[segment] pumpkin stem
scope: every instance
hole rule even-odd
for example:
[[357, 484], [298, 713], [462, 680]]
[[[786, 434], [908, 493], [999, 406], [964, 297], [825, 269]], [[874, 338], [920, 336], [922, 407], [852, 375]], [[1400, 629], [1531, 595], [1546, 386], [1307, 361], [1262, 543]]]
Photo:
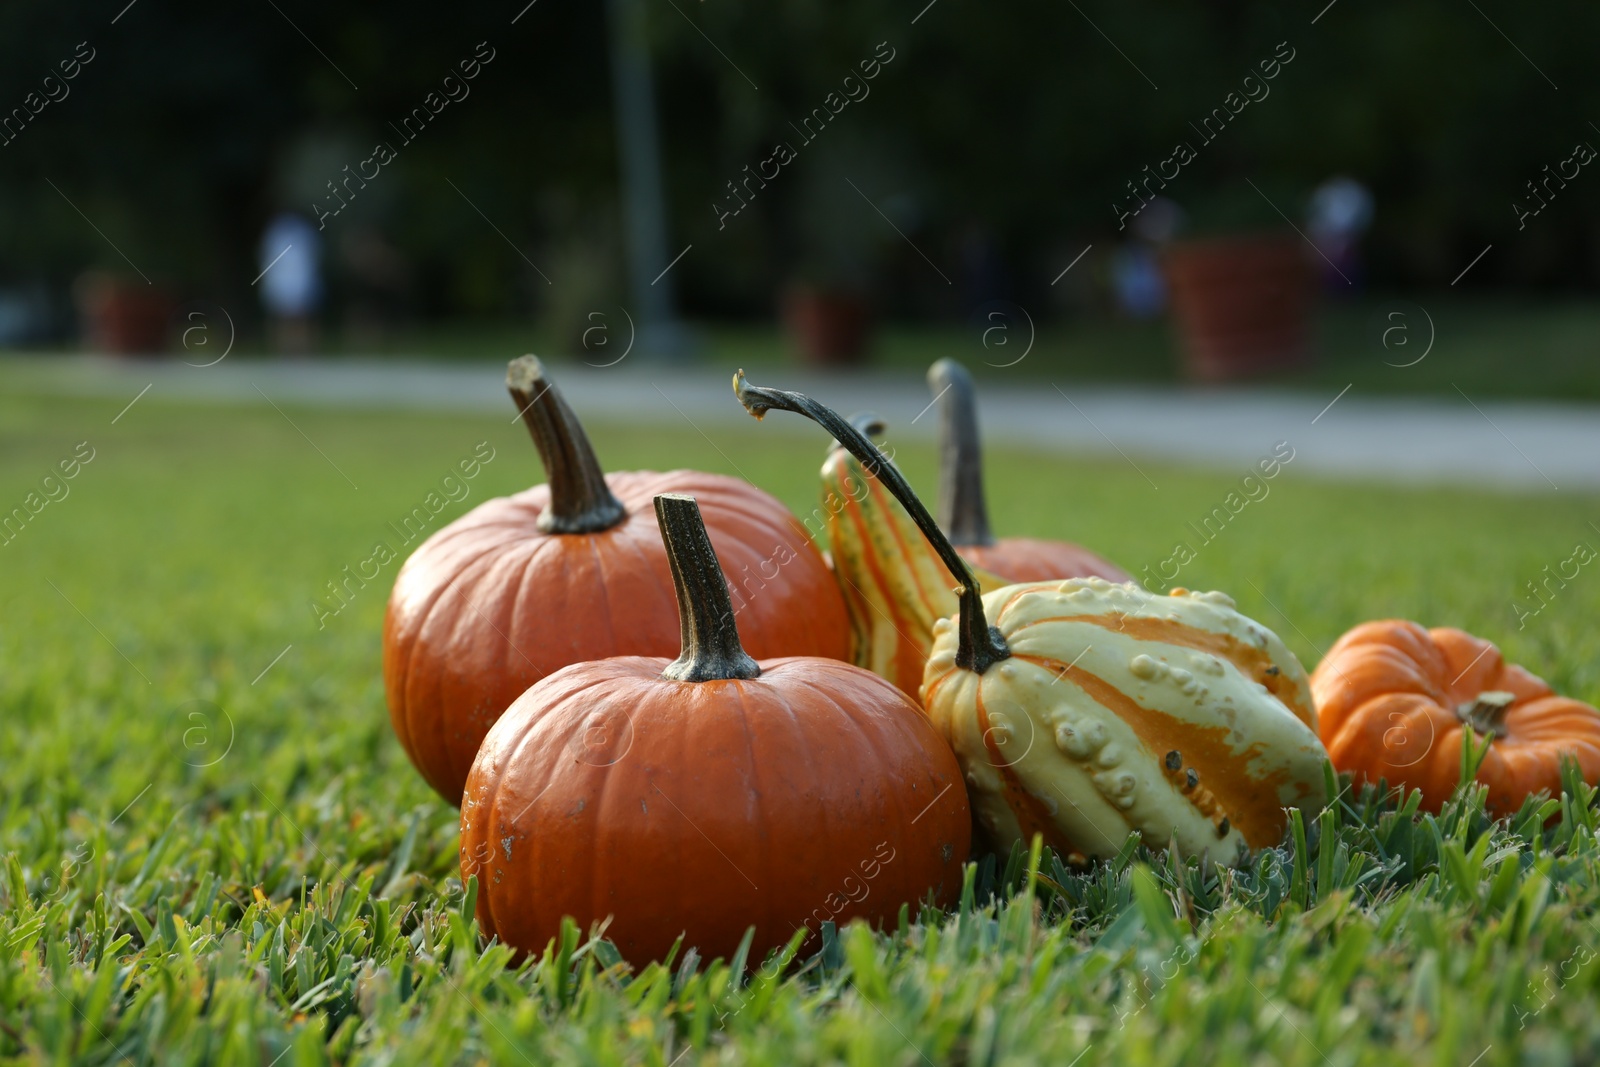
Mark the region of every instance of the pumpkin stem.
[[527, 354], [509, 362], [506, 384], [540, 455], [550, 488], [550, 503], [536, 521], [542, 532], [562, 534], [598, 532], [619, 524], [627, 515], [624, 507], [609, 490], [601, 468], [583, 428], [536, 356]]
[[978, 429], [975, 393], [970, 372], [956, 360], [945, 358], [934, 363], [927, 372], [927, 381], [940, 410], [940, 470], [939, 523], [955, 546], [986, 546], [994, 543], [984, 498], [981, 450]]
[[1012, 655], [1000, 631], [987, 623], [979, 582], [897, 469], [866, 436], [836, 412], [803, 394], [749, 385], [742, 370], [733, 375], [734, 390], [742, 405], [759, 420], [771, 408], [801, 414], [828, 430], [841, 445], [861, 462], [866, 472], [878, 478], [907, 511], [958, 584], [957, 593], [960, 603], [957, 665], [981, 674], [995, 663]]
[[1481, 693], [1472, 701], [1461, 703], [1456, 710], [1458, 718], [1479, 734], [1492, 735], [1498, 738], [1505, 738], [1509, 732], [1504, 720], [1507, 712], [1516, 699], [1514, 694], [1506, 691], [1486, 691]]
[[663, 670], [662, 678], [694, 682], [759, 677], [760, 667], [745, 651], [740, 643], [726, 580], [707, 534], [696, 500], [690, 495], [664, 494], [653, 498], [657, 519], [667, 551], [678, 604], [681, 639], [681, 655]]

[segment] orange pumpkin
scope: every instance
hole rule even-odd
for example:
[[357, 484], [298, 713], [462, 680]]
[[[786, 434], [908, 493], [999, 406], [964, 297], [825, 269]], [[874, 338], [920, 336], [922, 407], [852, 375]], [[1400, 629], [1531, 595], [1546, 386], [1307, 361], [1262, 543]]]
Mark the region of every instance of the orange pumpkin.
[[607, 936], [636, 964], [664, 957], [681, 934], [707, 958], [732, 955], [750, 925], [756, 928], [751, 960], [824, 921], [891, 921], [902, 904], [958, 892], [970, 842], [969, 807], [955, 758], [914, 703], [886, 681], [841, 661], [802, 657], [755, 661], [741, 647], [723, 576], [693, 498], [661, 495], [655, 502], [682, 612], [682, 651], [677, 659], [624, 657], [569, 666], [529, 688], [490, 731], [470, 771], [461, 811], [461, 870], [480, 879], [477, 915], [485, 932], [525, 952], [541, 952], [568, 914], [584, 926], [612, 917]]
[[1453, 628], [1426, 629], [1410, 620], [1384, 620], [1363, 623], [1341, 636], [1310, 678], [1322, 739], [1336, 768], [1352, 773], [1357, 783], [1380, 780], [1421, 790], [1424, 808], [1437, 812], [1459, 784], [1462, 742], [1468, 730], [1494, 738], [1475, 779], [1488, 787], [1487, 809], [1499, 817], [1517, 812], [1526, 797], [1538, 792], [1559, 796], [1561, 758], [1576, 758], [1586, 782], [1600, 782], [1600, 711], [1577, 700], [1555, 694], [1545, 682], [1518, 666], [1506, 663], [1493, 643]]
[[963, 559], [1016, 583], [1080, 577], [1099, 577], [1118, 583], [1131, 580], [1131, 575], [1089, 549], [1067, 542], [1019, 537], [996, 539], [991, 532], [985, 499], [974, 387], [968, 370], [959, 362], [946, 358], [932, 364], [926, 378], [940, 408], [940, 462], [939, 525]]
[[653, 496], [671, 491], [696, 495], [735, 581], [733, 602], [749, 646], [759, 656], [805, 655], [849, 658], [849, 622], [834, 576], [798, 521], [774, 497], [736, 478], [693, 471], [603, 473], [583, 429], [535, 357], [524, 356], [510, 364], [507, 383], [543, 461], [550, 483], [484, 503], [428, 538], [406, 562], [397, 577], [384, 624], [384, 675], [391, 720], [401, 743], [428, 783], [450, 802], [459, 803], [467, 772], [484, 736], [507, 707], [533, 683], [569, 664], [621, 655], [674, 655], [679, 645], [672, 573], [650, 508]]

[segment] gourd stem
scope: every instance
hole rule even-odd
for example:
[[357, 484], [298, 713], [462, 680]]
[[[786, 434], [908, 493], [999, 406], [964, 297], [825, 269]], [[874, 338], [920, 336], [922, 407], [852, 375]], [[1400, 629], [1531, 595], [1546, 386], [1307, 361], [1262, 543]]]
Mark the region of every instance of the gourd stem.
[[665, 494], [654, 497], [655, 511], [667, 553], [676, 593], [680, 623], [681, 647], [680, 656], [663, 670], [662, 678], [695, 682], [759, 677], [761, 667], [745, 652], [740, 642], [725, 577], [715, 554], [694, 497], [686, 495]]
[[984, 497], [981, 449], [978, 431], [975, 393], [970, 372], [956, 360], [945, 358], [934, 363], [927, 372], [927, 382], [939, 406], [940, 418], [940, 463], [939, 522], [952, 544], [960, 546], [985, 546], [994, 544]]
[[[871, 413], [858, 413], [851, 416], [848, 420], [852, 426], [869, 439], [873, 439], [884, 434], [887, 427], [885, 421], [880, 417]], [[835, 440], [829, 443], [828, 454], [830, 455], [836, 450], [847, 451], [846, 447]]]
[[1462, 703], [1456, 709], [1458, 718], [1478, 733], [1503, 738], [1510, 732], [1504, 721], [1507, 712], [1516, 699], [1514, 694], [1506, 691], [1487, 691], [1479, 693], [1473, 701]]
[[580, 422], [560, 394], [537, 356], [525, 355], [509, 362], [506, 384], [531, 435], [545, 469], [550, 492], [550, 504], [537, 519], [538, 528], [547, 533], [593, 533], [615, 526], [626, 517], [626, 510], [608, 488], [602, 470]]
[[958, 584], [957, 593], [960, 604], [957, 665], [981, 674], [995, 663], [1012, 655], [999, 630], [989, 626], [984, 612], [980, 585], [968, 565], [957, 553], [901, 474], [873, 443], [852, 424], [827, 407], [802, 394], [749, 385], [741, 369], [733, 378], [734, 390], [741, 403], [754, 416], [761, 419], [771, 408], [805, 415], [831, 433], [838, 442], [862, 463], [866, 471], [879, 479], [905, 508]]

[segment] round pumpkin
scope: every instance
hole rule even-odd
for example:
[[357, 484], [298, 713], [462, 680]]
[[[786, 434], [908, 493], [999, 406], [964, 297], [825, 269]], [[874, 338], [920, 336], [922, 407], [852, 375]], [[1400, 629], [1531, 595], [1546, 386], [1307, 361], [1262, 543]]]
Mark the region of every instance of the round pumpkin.
[[1089, 549], [1069, 542], [1019, 537], [997, 539], [991, 532], [983, 484], [982, 455], [978, 429], [975, 391], [970, 373], [960, 362], [946, 358], [933, 363], [926, 376], [940, 411], [939, 451], [940, 461], [939, 525], [959, 554], [971, 564], [1000, 575], [1014, 583], [1094, 576], [1117, 582], [1131, 581], [1131, 575]]
[[1337, 769], [1350, 772], [1357, 783], [1382, 781], [1422, 791], [1422, 807], [1437, 813], [1459, 783], [1462, 745], [1468, 731], [1493, 738], [1475, 779], [1488, 788], [1487, 809], [1498, 817], [1516, 813], [1528, 796], [1542, 792], [1560, 796], [1562, 758], [1575, 759], [1586, 782], [1600, 784], [1600, 712], [1590, 705], [1554, 693], [1548, 684], [1519, 666], [1506, 663], [1494, 644], [1455, 628], [1426, 629], [1414, 622], [1396, 619], [1365, 622], [1341, 636], [1312, 674], [1310, 685], [1319, 710], [1321, 736]]
[[742, 649], [723, 577], [693, 498], [663, 495], [655, 500], [682, 611], [682, 652], [677, 659], [624, 657], [568, 666], [529, 688], [491, 729], [470, 771], [461, 811], [461, 874], [479, 877], [477, 915], [485, 932], [525, 952], [541, 952], [569, 914], [583, 927], [610, 918], [607, 936], [634, 963], [663, 958], [680, 935], [704, 957], [730, 956], [753, 924], [752, 960], [826, 921], [892, 921], [902, 903], [948, 899], [959, 890], [970, 843], [970, 812], [954, 758], [914, 703], [876, 675], [836, 660], [802, 657], [754, 661]]
[[688, 470], [603, 473], [582, 427], [535, 356], [524, 356], [510, 363], [507, 385], [542, 459], [550, 482], [477, 507], [428, 538], [400, 568], [384, 623], [383, 666], [389, 710], [396, 735], [423, 776], [445, 799], [457, 804], [473, 758], [492, 724], [531, 684], [570, 664], [622, 655], [673, 656], [679, 633], [670, 566], [654, 519], [651, 499], [666, 492], [695, 494], [732, 577], [733, 604], [749, 646], [758, 656], [810, 655], [846, 659], [849, 654], [849, 619], [830, 568], [793, 515], [777, 499], [737, 478]]
[[821, 424], [898, 499], [957, 583], [958, 613], [937, 623], [920, 694], [927, 713], [960, 760], [987, 845], [1000, 853], [1038, 833], [1063, 856], [1083, 860], [1115, 853], [1132, 831], [1157, 850], [1175, 842], [1181, 853], [1232, 862], [1253, 848], [1280, 843], [1291, 805], [1314, 813], [1326, 802], [1323, 752], [1304, 669], [1274, 633], [1237, 612], [1225, 594], [1178, 591], [1168, 597], [1094, 577], [1006, 586], [983, 595], [970, 565], [955, 551], [904, 479], [860, 430], [802, 394], [749, 386], [740, 373], [734, 380], [739, 400], [758, 418], [771, 409], [795, 411]]

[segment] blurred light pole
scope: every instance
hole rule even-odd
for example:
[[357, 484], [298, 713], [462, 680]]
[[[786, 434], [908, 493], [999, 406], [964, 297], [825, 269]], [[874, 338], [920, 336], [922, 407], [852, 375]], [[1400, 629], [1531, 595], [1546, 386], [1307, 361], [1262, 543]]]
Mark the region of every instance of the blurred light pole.
[[608, 0], [612, 71], [623, 190], [626, 251], [632, 296], [639, 316], [639, 342], [645, 355], [676, 356], [684, 354], [689, 341], [676, 315], [671, 272], [662, 273], [679, 251], [668, 247], [660, 154], [643, 0]]

